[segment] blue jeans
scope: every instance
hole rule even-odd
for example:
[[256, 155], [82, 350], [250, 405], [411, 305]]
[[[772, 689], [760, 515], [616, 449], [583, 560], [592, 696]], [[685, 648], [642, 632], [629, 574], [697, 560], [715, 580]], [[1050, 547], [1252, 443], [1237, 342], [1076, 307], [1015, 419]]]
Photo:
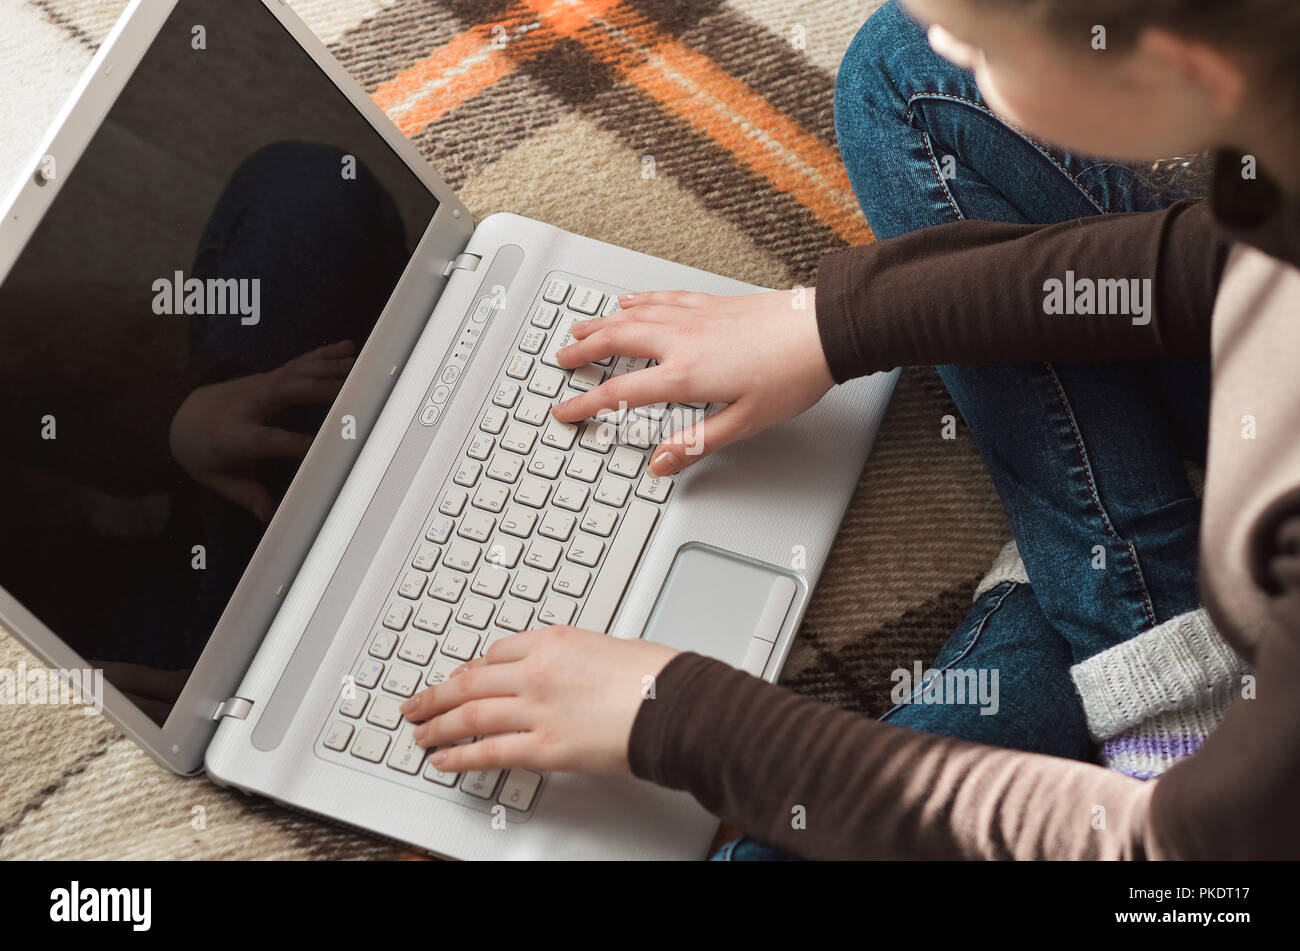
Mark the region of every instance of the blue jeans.
[[[996, 713], [982, 703], [920, 702], [940, 685], [913, 684], [881, 719], [899, 726], [998, 746], [1084, 760], [1091, 752], [1085, 718], [1069, 667], [1199, 605], [1196, 574], [1200, 505], [1184, 473], [1183, 458], [1205, 462], [1210, 369], [1206, 359], [1111, 364], [1018, 363], [939, 367], [939, 373], [972, 432], [1009, 517], [1030, 583], [1002, 582], [983, 594], [928, 669], [998, 676]], [[985, 105], [971, 76], [932, 53], [924, 32], [891, 0], [861, 30], [840, 65], [834, 111], [841, 153], [860, 204], [879, 241], [961, 218], [1047, 224], [1097, 214], [1158, 210], [1182, 195], [1157, 193], [1125, 166], [1091, 160], [1046, 147], [1002, 123]], [[793, 858], [747, 836], [725, 844], [715, 860]]]

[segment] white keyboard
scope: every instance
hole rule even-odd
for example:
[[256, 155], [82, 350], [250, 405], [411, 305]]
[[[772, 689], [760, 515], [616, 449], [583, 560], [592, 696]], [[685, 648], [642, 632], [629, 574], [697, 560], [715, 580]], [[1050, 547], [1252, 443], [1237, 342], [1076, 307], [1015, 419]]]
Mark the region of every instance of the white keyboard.
[[436, 770], [412, 737], [414, 727], [402, 718], [399, 705], [425, 686], [443, 682], [456, 666], [483, 654], [495, 641], [525, 630], [561, 623], [606, 632], [673, 487], [673, 480], [647, 474], [648, 456], [660, 440], [718, 408], [699, 404], [661, 404], [612, 413], [571, 426], [550, 417], [551, 406], [600, 384], [605, 378], [647, 367], [648, 360], [616, 357], [568, 371], [557, 366], [555, 352], [572, 342], [572, 322], [618, 310], [618, 290], [556, 271], [545, 281], [484, 405], [397, 578], [316, 745], [319, 755], [518, 821], [531, 814], [546, 777], [526, 769], [451, 774]]

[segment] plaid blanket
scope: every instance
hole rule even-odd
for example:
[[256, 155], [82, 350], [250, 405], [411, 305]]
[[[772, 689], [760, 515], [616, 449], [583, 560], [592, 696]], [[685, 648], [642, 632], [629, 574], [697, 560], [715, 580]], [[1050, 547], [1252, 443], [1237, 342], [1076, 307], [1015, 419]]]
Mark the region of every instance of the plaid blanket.
[[[292, 5], [479, 216], [506, 209], [598, 238], [766, 286], [812, 283], [822, 253], [872, 240], [837, 154], [832, 111], [834, 76], [840, 55], [877, 0], [295, 0]], [[930, 660], [969, 606], [974, 585], [1009, 535], [1000, 506], [967, 433], [943, 440], [944, 415], [957, 415], [932, 370], [905, 372], [784, 674], [788, 687], [870, 716], [887, 709], [891, 670]], [[102, 718], [54, 706], [0, 706], [0, 858], [384, 858], [410, 855], [398, 847], [161, 769]], [[25, 157], [118, 14], [125, 0], [2, 0], [7, 28], [0, 44], [0, 161], [0, 170]], [[0, 631], [0, 669], [37, 661]]]

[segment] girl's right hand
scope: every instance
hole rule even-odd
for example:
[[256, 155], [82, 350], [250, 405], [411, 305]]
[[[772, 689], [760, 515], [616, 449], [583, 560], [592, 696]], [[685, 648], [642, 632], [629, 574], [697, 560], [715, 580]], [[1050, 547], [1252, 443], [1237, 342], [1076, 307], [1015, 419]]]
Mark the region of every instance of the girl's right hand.
[[708, 402], [729, 404], [719, 412], [664, 439], [651, 455], [651, 475], [661, 476], [676, 473], [716, 450], [792, 418], [817, 403], [835, 383], [823, 354], [816, 319], [814, 288], [730, 297], [684, 292], [658, 292], [626, 295], [619, 300], [622, 311], [573, 324], [574, 343], [556, 353], [563, 368], [573, 368], [612, 356], [649, 358], [658, 364], [611, 378], [591, 390], [558, 405], [551, 410], [558, 421], [572, 423], [608, 411], [660, 403]]

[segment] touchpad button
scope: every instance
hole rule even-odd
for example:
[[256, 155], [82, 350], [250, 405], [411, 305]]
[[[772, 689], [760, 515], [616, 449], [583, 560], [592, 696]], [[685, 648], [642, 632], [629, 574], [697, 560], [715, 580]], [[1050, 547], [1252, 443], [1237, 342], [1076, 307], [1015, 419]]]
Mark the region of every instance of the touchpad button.
[[641, 637], [648, 640], [705, 655], [761, 676], [799, 588], [791, 574], [776, 567], [705, 545], [693, 544], [678, 551]]

